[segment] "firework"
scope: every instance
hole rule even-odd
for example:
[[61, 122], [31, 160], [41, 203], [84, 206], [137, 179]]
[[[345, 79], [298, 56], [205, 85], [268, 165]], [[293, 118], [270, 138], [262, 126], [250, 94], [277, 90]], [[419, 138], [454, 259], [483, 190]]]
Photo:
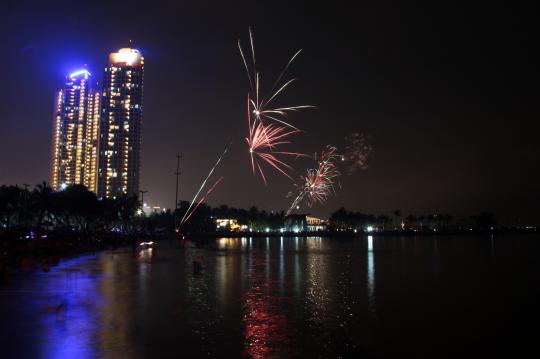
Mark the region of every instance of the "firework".
[[316, 154], [317, 166], [315, 169], [308, 169], [305, 176], [300, 176], [300, 182], [295, 193], [295, 198], [287, 211], [287, 216], [306, 197], [310, 207], [315, 203], [323, 203], [334, 191], [335, 179], [341, 174], [337, 167], [337, 162], [342, 160], [342, 156], [337, 153], [337, 149], [332, 146], [328, 146], [321, 153], [318, 159]]
[[301, 156], [302, 154], [294, 152], [283, 151], [278, 148], [282, 145], [290, 144], [288, 137], [301, 131], [283, 118], [290, 112], [313, 107], [309, 105], [305, 105], [278, 107], [272, 107], [272, 102], [280, 96], [296, 79], [282, 80], [287, 70], [296, 57], [300, 54], [301, 50], [297, 51], [288, 62], [276, 80], [270, 91], [270, 95], [266, 97], [260, 95], [260, 74], [257, 70], [253, 36], [251, 30], [249, 31], [251, 58], [249, 65], [239, 39], [238, 47], [248, 77], [250, 88], [247, 99], [248, 135], [246, 139], [249, 150], [253, 174], [259, 174], [266, 185], [267, 180], [263, 170], [257, 159], [266, 163], [287, 177], [292, 179], [286, 171], [292, 168], [280, 157], [285, 156]]
[[314, 108], [314, 106], [308, 105], [301, 105], [278, 107], [272, 107], [271, 103], [279, 97], [285, 90], [289, 88], [296, 79], [293, 78], [286, 81], [281, 81], [289, 67], [302, 50], [298, 50], [290, 59], [274, 83], [270, 91], [270, 95], [265, 97], [261, 96], [260, 91], [260, 74], [257, 70], [253, 35], [249, 29], [251, 56], [251, 64], [249, 64], [242, 48], [240, 40], [238, 40], [238, 47], [248, 78], [252, 96], [249, 100], [248, 105], [248, 110], [254, 117], [254, 124], [265, 119], [278, 122], [288, 127], [298, 130], [299, 129], [283, 119], [290, 112], [308, 108]]
[[[248, 110], [248, 115], [249, 136], [245, 138], [249, 148], [252, 168], [254, 175], [258, 172], [266, 185], [266, 177], [257, 159], [258, 158], [262, 160], [292, 180], [286, 170], [292, 168], [286, 163], [277, 157], [278, 155], [303, 156], [300, 153], [277, 150], [277, 146], [292, 143], [286, 138], [298, 132], [298, 130], [289, 130], [284, 126], [278, 126], [274, 124], [264, 125], [260, 120], [253, 124], [251, 120], [251, 115]], [[249, 95], [248, 97], [248, 105], [249, 103]]]
[[[214, 189], [223, 179], [225, 177], [220, 177], [209, 189], [203, 197], [199, 200], [197, 204], [182, 221], [180, 225], [181, 225], [187, 222], [192, 215], [206, 198]], [[188, 213], [187, 211], [186, 214]]]
[[[216, 169], [227, 152], [229, 146], [227, 146], [210, 171], [202, 183], [189, 205], [180, 222], [181, 225], [184, 224], [198, 207], [202, 201], [199, 202], [193, 210], [191, 210], [198, 197], [205, 187], [208, 180], [212, 175], [215, 169]], [[222, 179], [221, 177], [210, 189], [210, 190], [203, 196], [203, 201], [206, 197]]]
[[352, 174], [358, 170], [363, 170], [367, 169], [367, 162], [372, 150], [370, 143], [371, 136], [366, 136], [361, 133], [353, 133], [344, 138], [347, 142], [343, 156], [343, 161], [347, 162], [348, 165], [347, 172], [350, 176]]

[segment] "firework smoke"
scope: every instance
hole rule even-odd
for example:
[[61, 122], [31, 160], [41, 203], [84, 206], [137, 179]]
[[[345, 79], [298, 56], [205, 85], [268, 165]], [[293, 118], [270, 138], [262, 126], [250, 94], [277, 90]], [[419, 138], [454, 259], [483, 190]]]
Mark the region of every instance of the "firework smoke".
[[367, 169], [367, 165], [368, 159], [372, 151], [372, 148], [370, 143], [371, 137], [370, 135], [367, 136], [361, 133], [352, 133], [345, 138], [346, 142], [345, 150], [343, 154], [343, 161], [348, 165], [347, 170], [347, 174], [351, 175], [358, 170], [363, 170]]

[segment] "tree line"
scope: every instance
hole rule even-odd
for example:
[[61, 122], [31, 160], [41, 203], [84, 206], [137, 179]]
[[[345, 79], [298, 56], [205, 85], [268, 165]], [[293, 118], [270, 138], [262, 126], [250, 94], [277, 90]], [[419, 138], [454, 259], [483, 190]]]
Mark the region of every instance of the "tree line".
[[[83, 185], [71, 185], [60, 191], [54, 191], [45, 181], [30, 190], [16, 185], [0, 185], [0, 229], [9, 232], [31, 229], [38, 230], [72, 230], [85, 233], [118, 231], [124, 233], [136, 232], [149, 234], [164, 233], [173, 233], [190, 206], [188, 201], [180, 201], [177, 210], [152, 213], [148, 216], [141, 213], [142, 205], [135, 196], [127, 196], [99, 199]], [[191, 231], [215, 231], [215, 218], [233, 218], [255, 230], [280, 227], [284, 222], [285, 212], [269, 212], [253, 207], [246, 209], [235, 208], [224, 205], [215, 208], [202, 203], [186, 223], [182, 224], [182, 230]]]
[[125, 196], [114, 199], [106, 199], [98, 200], [95, 194], [82, 185], [72, 185], [61, 191], [55, 191], [44, 181], [31, 190], [17, 186], [0, 185], [0, 227], [8, 231], [24, 228], [31, 228], [39, 230], [51, 228], [58, 229], [70, 229], [85, 232], [101, 230], [111, 230], [115, 228], [126, 230], [132, 228], [136, 212], [139, 204], [135, 196]]
[[456, 219], [450, 214], [427, 214], [418, 216], [411, 214], [404, 217], [400, 209], [393, 210], [392, 215], [380, 215], [366, 214], [356, 211], [349, 211], [343, 207], [332, 213], [329, 220], [331, 227], [340, 230], [364, 230], [368, 226], [375, 226], [380, 231], [416, 229], [420, 230], [445, 229], [467, 229], [486, 230], [491, 228], [497, 226], [498, 222], [494, 214], [488, 211], [483, 211], [477, 215]]
[[[123, 196], [112, 199], [98, 199], [95, 194], [82, 185], [72, 185], [61, 191], [55, 191], [44, 181], [31, 189], [4, 185], [0, 186], [0, 228], [8, 232], [23, 228], [32, 228], [38, 230], [48, 230], [68, 229], [84, 233], [106, 231], [117, 231], [122, 233], [143, 232], [148, 234], [163, 233], [172, 233], [179, 224], [189, 207], [189, 201], [180, 201], [177, 210], [153, 213], [148, 216], [140, 215], [141, 204], [135, 196]], [[374, 226], [383, 231], [416, 228], [421, 230], [434, 228], [467, 227], [478, 229], [487, 229], [498, 224], [493, 213], [485, 211], [477, 215], [456, 220], [449, 214], [403, 215], [400, 210], [393, 211], [391, 215], [381, 214], [367, 214], [356, 211], [350, 211], [342, 207], [331, 214], [328, 224], [330, 229], [343, 230], [365, 230], [367, 226]], [[212, 232], [216, 230], [215, 219], [220, 218], [236, 219], [239, 225], [244, 225], [255, 231], [262, 231], [268, 228], [276, 230], [285, 226], [285, 211], [266, 211], [253, 206], [248, 209], [230, 207], [226, 205], [215, 207], [202, 203], [188, 220], [182, 226], [182, 230], [195, 232]]]

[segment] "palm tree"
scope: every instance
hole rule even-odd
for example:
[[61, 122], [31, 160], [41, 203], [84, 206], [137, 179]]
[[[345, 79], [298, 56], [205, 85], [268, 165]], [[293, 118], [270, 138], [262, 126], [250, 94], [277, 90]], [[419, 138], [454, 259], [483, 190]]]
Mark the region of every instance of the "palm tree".
[[51, 199], [53, 190], [44, 180], [42, 183], [36, 185], [34, 189], [31, 194], [31, 201], [36, 212], [36, 225], [37, 229], [41, 229], [41, 227], [44, 221], [48, 216], [51, 211]]
[[65, 224], [76, 226], [80, 231], [87, 230], [91, 222], [94, 222], [97, 216], [98, 207], [98, 203], [96, 195], [88, 190], [84, 185], [77, 184], [69, 186], [64, 190], [56, 193], [59, 206], [58, 209], [65, 219]]
[[117, 223], [119, 218], [117, 205], [116, 204], [116, 200], [109, 198], [104, 198], [99, 201], [98, 205], [100, 214], [99, 219], [102, 229], [109, 230]]
[[424, 215], [422, 215], [417, 219], [419, 219], [420, 225], [420, 230], [424, 229], [423, 228], [423, 225], [426, 218]]
[[447, 213], [443, 217], [445, 227], [449, 227], [450, 222], [453, 218], [452, 215], [451, 215]]
[[17, 186], [8, 186], [2, 185], [0, 188], [0, 223], [3, 222], [6, 229], [9, 230], [14, 220], [20, 219], [23, 205], [22, 201], [22, 189]]
[[413, 223], [417, 221], [416, 217], [414, 215], [410, 214], [411, 215], [408, 215], [406, 219], [407, 223], [407, 224], [409, 227], [413, 227]]
[[140, 207], [138, 199], [136, 195], [130, 196], [124, 195], [117, 199], [118, 212], [119, 214], [123, 229], [126, 230], [134, 217], [138, 208]]
[[386, 231], [385, 230], [386, 225], [390, 222], [390, 217], [389, 217], [386, 215], [379, 215], [377, 218], [377, 220], [378, 224], [382, 226], [382, 231]]
[[437, 222], [438, 220], [438, 215], [436, 214], [432, 214], [428, 216], [429, 223], [430, 227], [433, 227], [437, 228], [438, 226]]
[[398, 228], [400, 227], [399, 220], [399, 219], [402, 215], [402, 213], [399, 209], [395, 209], [397, 210], [394, 210], [393, 214]]
[[330, 218], [330, 222], [332, 226], [338, 229], [346, 229], [349, 223], [348, 224], [349, 217], [349, 213], [343, 206], [336, 211], [331, 214]]
[[257, 207], [253, 206], [249, 209], [249, 213], [250, 227], [253, 229], [255, 227], [255, 223], [258, 221], [259, 217], [259, 211]]
[[222, 218], [229, 218], [230, 216], [230, 210], [228, 206], [226, 205], [222, 205], [218, 208], [217, 209], [216, 214]]

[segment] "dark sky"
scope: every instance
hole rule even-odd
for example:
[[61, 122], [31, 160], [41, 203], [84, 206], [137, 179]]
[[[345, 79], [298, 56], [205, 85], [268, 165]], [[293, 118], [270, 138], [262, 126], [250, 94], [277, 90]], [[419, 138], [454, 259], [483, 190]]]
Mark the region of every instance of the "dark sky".
[[[295, 50], [305, 49], [290, 71], [300, 81], [285, 95], [283, 104], [314, 104], [318, 109], [292, 116], [291, 120], [306, 132], [296, 137], [291, 149], [311, 153], [328, 144], [343, 146], [343, 138], [354, 131], [372, 135], [373, 153], [367, 170], [341, 178], [342, 187], [326, 204], [313, 207], [310, 212], [324, 216], [340, 206], [371, 213], [389, 213], [397, 208], [407, 213], [450, 212], [457, 217], [490, 208], [504, 220], [540, 223], [540, 185], [538, 123], [538, 70], [536, 9], [513, 5], [459, 5], [437, 1], [425, 6], [408, 2], [357, 2], [356, 8], [338, 2], [282, 4], [275, 1], [239, 2], [189, 2], [156, 0], [143, 2], [80, 2], [4, 1], [0, 14], [0, 38], [3, 48], [0, 58], [0, 184], [35, 183], [48, 178], [54, 90], [63, 84], [65, 74], [86, 64], [99, 81], [109, 52], [128, 45], [129, 38], [145, 55], [145, 88], [142, 159], [142, 188], [148, 190], [147, 202], [173, 207], [176, 153], [182, 152], [181, 198], [191, 196], [228, 142], [235, 141], [218, 172], [226, 178], [209, 199], [209, 204], [252, 205], [271, 210], [285, 209], [290, 201], [284, 197], [292, 185], [288, 179], [269, 170], [269, 186], [252, 176], [247, 149], [243, 139], [246, 133], [245, 102], [248, 84], [235, 43], [240, 36], [246, 42], [249, 25], [253, 28], [263, 84], [269, 85]], [[307, 161], [293, 161], [297, 176], [306, 167]]]

